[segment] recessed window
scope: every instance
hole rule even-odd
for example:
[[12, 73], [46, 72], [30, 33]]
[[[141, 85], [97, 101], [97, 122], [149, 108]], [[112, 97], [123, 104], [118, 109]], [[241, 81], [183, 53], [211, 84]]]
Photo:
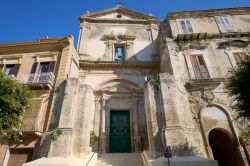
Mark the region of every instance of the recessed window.
[[184, 19], [186, 20], [178, 20], [179, 25], [181, 29], [182, 33], [193, 33], [193, 30], [191, 22], [189, 19]]
[[208, 70], [206, 64], [204, 60], [203, 55], [197, 54], [199, 55], [191, 55], [191, 60], [193, 68], [193, 69], [195, 76], [196, 79], [203, 79], [210, 78]]
[[14, 69], [15, 65], [13, 64], [9, 65], [6, 65], [5, 70], [5, 74], [11, 76], [9, 75], [13, 75], [14, 71]]
[[49, 70], [50, 62], [41, 62], [40, 65], [40, 69], [39, 73], [45, 73], [49, 72]]
[[115, 46], [115, 51], [114, 60], [117, 61], [125, 61], [125, 47], [123, 46]]
[[229, 17], [227, 16], [217, 16], [216, 19], [219, 26], [222, 31], [233, 31], [234, 29], [234, 28], [231, 22], [230, 21]]

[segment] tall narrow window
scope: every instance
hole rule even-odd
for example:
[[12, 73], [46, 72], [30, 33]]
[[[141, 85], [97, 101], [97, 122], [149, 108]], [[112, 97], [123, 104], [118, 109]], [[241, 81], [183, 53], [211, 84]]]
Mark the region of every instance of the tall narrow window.
[[117, 61], [125, 61], [125, 47], [123, 46], [115, 46], [115, 51], [114, 60]]
[[182, 33], [193, 33], [193, 30], [192, 25], [190, 20], [186, 19], [184, 20], [178, 20], [180, 27], [182, 31]]
[[219, 26], [221, 31], [224, 32], [228, 32], [228, 31], [230, 32], [234, 30], [234, 28], [231, 22], [230, 21], [229, 17], [227, 16], [217, 16], [215, 17], [217, 22]]
[[237, 65], [240, 65], [246, 58], [246, 53], [244, 52], [236, 52], [238, 53], [233, 53], [233, 55], [235, 59]]
[[202, 55], [191, 55], [191, 60], [193, 67], [193, 69], [195, 76], [196, 79], [203, 79], [210, 78], [208, 70]]

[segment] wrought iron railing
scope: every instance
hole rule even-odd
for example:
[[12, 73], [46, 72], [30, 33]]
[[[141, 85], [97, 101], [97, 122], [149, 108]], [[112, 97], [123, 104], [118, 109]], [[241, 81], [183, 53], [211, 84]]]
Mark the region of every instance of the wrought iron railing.
[[32, 74], [24, 74], [20, 81], [25, 84], [29, 84], [42, 83], [46, 83], [46, 84], [48, 83], [52, 85], [54, 81], [55, 77], [55, 75], [51, 72], [46, 72], [48, 73]]
[[200, 68], [196, 67], [198, 68], [189, 68], [189, 71], [191, 75], [191, 79], [208, 79], [212, 78], [210, 79], [217, 78], [226, 78], [228, 76], [230, 72], [228, 71], [232, 70], [232, 68], [226, 67], [212, 67], [204, 68]]

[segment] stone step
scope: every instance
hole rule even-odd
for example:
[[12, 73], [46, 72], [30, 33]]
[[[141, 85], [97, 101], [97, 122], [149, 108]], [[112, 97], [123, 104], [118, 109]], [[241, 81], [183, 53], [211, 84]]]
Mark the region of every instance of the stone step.
[[98, 155], [98, 160], [95, 166], [143, 166], [143, 162], [140, 153], [101, 153], [99, 154]]

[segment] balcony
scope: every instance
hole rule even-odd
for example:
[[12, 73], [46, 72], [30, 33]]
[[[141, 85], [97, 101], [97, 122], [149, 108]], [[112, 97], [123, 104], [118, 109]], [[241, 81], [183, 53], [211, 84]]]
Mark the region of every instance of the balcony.
[[32, 74], [24, 74], [21, 79], [20, 82], [27, 85], [31, 89], [52, 89], [53, 83], [54, 83], [55, 75], [51, 72], [46, 72], [48, 73]]
[[185, 86], [187, 90], [192, 91], [204, 89], [202, 90], [208, 90], [215, 89], [218, 85], [222, 83], [222, 81], [226, 78], [229, 73], [227, 72], [231, 70], [231, 68], [214, 67], [213, 67], [206, 68], [189, 68], [190, 79], [186, 82]]

